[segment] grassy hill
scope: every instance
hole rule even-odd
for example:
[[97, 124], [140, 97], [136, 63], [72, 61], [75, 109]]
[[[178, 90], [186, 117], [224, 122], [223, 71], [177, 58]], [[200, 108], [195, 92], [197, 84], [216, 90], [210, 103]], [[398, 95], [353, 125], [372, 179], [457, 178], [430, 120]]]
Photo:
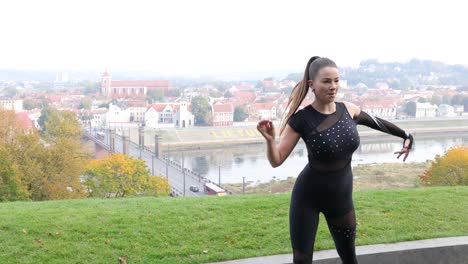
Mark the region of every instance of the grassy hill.
[[[263, 255], [290, 253], [290, 246], [288, 228], [288, 214], [290, 194], [258, 195], [192, 198], [165, 198], [92, 199], [38, 202], [0, 203], [0, 263], [119, 263], [120, 256], [130, 263], [197, 263]], [[357, 241], [359, 245], [452, 236], [468, 235], [468, 187], [444, 187], [378, 191], [372, 190], [354, 192], [358, 226]], [[333, 243], [326, 229], [325, 221], [321, 219], [316, 246], [317, 250], [333, 248]]]

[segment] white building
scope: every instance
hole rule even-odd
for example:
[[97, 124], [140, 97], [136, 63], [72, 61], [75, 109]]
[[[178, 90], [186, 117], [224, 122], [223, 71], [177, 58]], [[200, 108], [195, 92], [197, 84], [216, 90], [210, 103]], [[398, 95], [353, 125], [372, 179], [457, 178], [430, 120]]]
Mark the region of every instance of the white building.
[[144, 116], [147, 109], [146, 107], [130, 107], [126, 109], [129, 112], [130, 122], [139, 122], [143, 123], [144, 121]]
[[101, 128], [106, 126], [106, 118], [108, 110], [106, 109], [98, 109], [91, 111], [91, 113], [92, 119], [90, 120], [91, 124], [91, 127], [96, 127]]
[[396, 103], [392, 100], [382, 100], [380, 101], [367, 101], [363, 103], [362, 102], [361, 109], [364, 111], [373, 116], [375, 116], [386, 119], [396, 119], [397, 107]]
[[130, 112], [115, 105], [111, 104], [109, 104], [109, 108], [105, 119], [106, 126], [111, 127], [124, 123], [126, 123], [130, 122]]
[[445, 104], [440, 104], [438, 108], [438, 116], [445, 117], [452, 117], [457, 116], [457, 115], [453, 106]]
[[458, 116], [462, 116], [464, 112], [464, 105], [453, 105], [455, 114]]
[[0, 109], [8, 110], [12, 110], [16, 112], [23, 112], [23, 100], [19, 99], [0, 99]]
[[144, 123], [146, 127], [154, 128], [171, 127], [181, 127], [181, 128], [194, 126], [194, 116], [189, 110], [190, 105], [186, 102], [182, 102], [178, 103], [159, 103], [151, 105], [147, 110], [144, 115]]
[[98, 109], [92, 110], [85, 114], [81, 113], [81, 115], [87, 115], [91, 116], [85, 123], [91, 127], [104, 128], [119, 128], [138, 127], [140, 124], [150, 128], [177, 127], [185, 127], [194, 126], [194, 115], [188, 110], [189, 104], [186, 102], [181, 102], [179, 103], [160, 103], [152, 105], [148, 108], [144, 107], [130, 107], [125, 109], [113, 104], [109, 104], [109, 109]]
[[169, 127], [173, 127], [175, 126], [173, 120], [173, 111], [174, 113], [172, 106], [169, 104], [155, 104], [150, 106], [147, 110], [144, 115], [144, 123], [146, 127], [153, 128]]
[[437, 113], [437, 106], [427, 102], [425, 103], [416, 103], [416, 118], [431, 118], [436, 117]]
[[194, 125], [194, 116], [188, 108], [189, 108], [189, 104], [186, 102], [180, 102], [178, 106], [180, 107], [176, 108], [176, 109], [174, 117], [175, 125], [177, 127], [185, 128], [186, 127], [193, 127]]
[[234, 118], [233, 120], [234, 112], [234, 106], [230, 103], [223, 103], [219, 102], [212, 105], [213, 126], [232, 126], [233, 124]]
[[272, 102], [269, 102], [265, 103], [255, 103], [254, 106], [256, 112], [255, 114], [258, 120], [267, 119], [271, 120], [275, 120], [278, 118], [277, 103]]

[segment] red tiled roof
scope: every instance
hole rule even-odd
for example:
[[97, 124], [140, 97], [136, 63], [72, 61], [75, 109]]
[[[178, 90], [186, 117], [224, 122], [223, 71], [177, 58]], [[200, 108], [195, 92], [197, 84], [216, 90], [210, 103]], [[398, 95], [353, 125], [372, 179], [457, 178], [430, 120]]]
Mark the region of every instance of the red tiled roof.
[[[171, 107], [173, 112], [179, 111], [180, 109], [180, 104], [168, 103], [159, 103], [151, 105], [148, 109], [151, 108], [155, 109], [157, 112], [161, 112], [168, 106], [170, 106]], [[191, 107], [191, 105], [189, 104], [187, 104], [187, 108], [190, 109]]]
[[366, 101], [362, 103], [361, 107], [364, 109], [384, 108], [392, 108], [396, 107], [396, 103], [392, 100], [383, 100], [379, 101]]
[[233, 97], [239, 99], [243, 100], [252, 101], [256, 98], [255, 92], [249, 91], [238, 91], [233, 93]]
[[266, 103], [255, 103], [255, 108], [258, 110], [270, 110], [274, 107], [278, 106], [277, 105], [276, 103], [268, 102]]
[[41, 111], [41, 109], [36, 108], [26, 111], [22, 111], [28, 114], [28, 116], [32, 114], [40, 113]]
[[152, 105], [148, 108], [152, 108], [158, 112], [162, 112], [167, 105], [168, 104], [154, 104]]
[[263, 80], [262, 83], [264, 87], [269, 88], [275, 85], [273, 84], [276, 83], [272, 80]]
[[213, 107], [213, 112], [226, 112], [230, 113], [234, 111], [234, 108], [232, 104], [214, 104]]
[[170, 86], [170, 82], [167, 80], [154, 80], [150, 81], [146, 80], [116, 80], [111, 82], [111, 87], [158, 87], [167, 88]]
[[249, 84], [241, 84], [233, 86], [237, 89], [241, 90], [245, 90], [254, 89], [254, 86]]
[[62, 96], [60, 95], [49, 95], [45, 97], [49, 100], [49, 102], [55, 103], [53, 102], [60, 102], [62, 100]]
[[18, 112], [20, 113], [16, 113], [16, 121], [20, 126], [24, 128], [28, 128], [29, 129], [34, 127], [34, 123], [33, 122], [29, 117], [29, 114], [31, 113], [25, 112]]

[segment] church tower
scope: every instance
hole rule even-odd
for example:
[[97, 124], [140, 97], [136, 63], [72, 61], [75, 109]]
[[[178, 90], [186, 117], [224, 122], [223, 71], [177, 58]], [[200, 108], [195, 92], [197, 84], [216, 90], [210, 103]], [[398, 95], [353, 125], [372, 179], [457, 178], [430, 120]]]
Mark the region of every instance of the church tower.
[[106, 69], [102, 76], [101, 83], [101, 94], [108, 98], [110, 98], [112, 94], [111, 91], [111, 76]]

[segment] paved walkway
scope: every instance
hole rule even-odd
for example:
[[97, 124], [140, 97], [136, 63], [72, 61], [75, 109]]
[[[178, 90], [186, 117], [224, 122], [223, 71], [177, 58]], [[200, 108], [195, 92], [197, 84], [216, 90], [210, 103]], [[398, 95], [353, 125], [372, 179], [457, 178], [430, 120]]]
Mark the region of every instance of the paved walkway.
[[[360, 264], [374, 263], [383, 264], [392, 264], [396, 263], [403, 264], [417, 264], [421, 263], [428, 264], [435, 263], [464, 264], [468, 263], [468, 236], [441, 238], [386, 244], [380, 244], [364, 246], [359, 246], [356, 248], [358, 259]], [[215, 264], [280, 264], [292, 263], [292, 254], [279, 255], [259, 257], [219, 262]], [[336, 264], [341, 263], [335, 250], [326, 250], [314, 252], [314, 264]]]

